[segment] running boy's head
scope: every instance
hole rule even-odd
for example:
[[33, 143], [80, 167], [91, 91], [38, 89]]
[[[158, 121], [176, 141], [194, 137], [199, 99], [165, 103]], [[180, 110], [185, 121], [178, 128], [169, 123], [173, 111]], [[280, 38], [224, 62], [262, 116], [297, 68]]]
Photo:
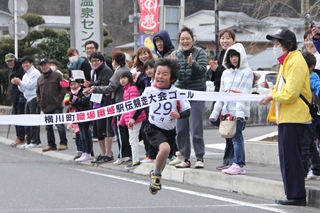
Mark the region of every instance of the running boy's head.
[[308, 66], [310, 74], [311, 72], [312, 74], [313, 69], [314, 70], [316, 63], [316, 59], [314, 55], [312, 53], [308, 52], [306, 52], [302, 53], [302, 54]]
[[81, 87], [81, 80], [80, 79], [76, 79], [70, 78], [69, 83], [71, 91], [72, 90], [76, 90]]
[[226, 63], [228, 68], [234, 68], [232, 69], [239, 68], [240, 64], [240, 53], [235, 50], [231, 49], [232, 50], [229, 50], [227, 54]]
[[127, 72], [123, 72], [120, 76], [120, 83], [122, 86], [126, 86], [127, 84], [134, 85], [135, 85], [132, 74], [130, 71], [125, 71]]
[[143, 68], [147, 76], [153, 78], [154, 76], [154, 69], [155, 61], [153, 59], [149, 59], [144, 63]]
[[177, 59], [169, 58], [159, 58], [161, 59], [157, 59], [155, 63], [155, 82], [159, 88], [165, 89], [168, 88], [178, 79], [179, 75], [180, 65], [178, 60]]

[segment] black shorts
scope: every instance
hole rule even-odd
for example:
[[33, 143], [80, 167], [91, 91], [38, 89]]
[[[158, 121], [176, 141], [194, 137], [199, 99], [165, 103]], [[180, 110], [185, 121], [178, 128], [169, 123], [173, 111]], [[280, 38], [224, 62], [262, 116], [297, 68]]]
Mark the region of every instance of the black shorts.
[[152, 146], [158, 149], [158, 148], [161, 143], [168, 142], [172, 150], [175, 145], [176, 130], [175, 128], [171, 130], [165, 130], [158, 127], [152, 124], [146, 124], [145, 128], [144, 129], [146, 136], [151, 146]]
[[113, 137], [114, 135], [112, 128], [112, 117], [107, 117], [107, 118], [96, 120], [93, 121], [93, 137], [95, 138], [102, 139], [106, 137]]

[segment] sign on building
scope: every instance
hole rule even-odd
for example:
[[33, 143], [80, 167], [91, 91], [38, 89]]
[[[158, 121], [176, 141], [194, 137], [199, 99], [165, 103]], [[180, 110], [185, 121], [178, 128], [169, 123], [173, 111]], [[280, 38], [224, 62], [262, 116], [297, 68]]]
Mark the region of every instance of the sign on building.
[[71, 0], [71, 17], [70, 15], [71, 23], [71, 46], [75, 47], [79, 52], [81, 56], [86, 56], [85, 49], [84, 45], [87, 40], [93, 40], [100, 44], [99, 48], [101, 52], [103, 50], [102, 35], [103, 29], [102, 31], [103, 26], [102, 15], [103, 4], [102, 0]]

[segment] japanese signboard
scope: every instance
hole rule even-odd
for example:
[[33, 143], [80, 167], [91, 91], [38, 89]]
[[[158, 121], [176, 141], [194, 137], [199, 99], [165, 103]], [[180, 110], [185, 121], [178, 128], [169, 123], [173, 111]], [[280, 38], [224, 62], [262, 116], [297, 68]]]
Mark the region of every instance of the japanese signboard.
[[144, 46], [149, 48], [152, 52], [154, 50], [153, 37], [158, 31], [159, 27], [159, 5], [158, 0], [138, 0], [139, 4], [140, 14], [139, 30], [140, 32], [140, 46]]
[[75, 43], [75, 47], [79, 52], [81, 56], [86, 56], [85, 52], [85, 48], [84, 46], [85, 42], [89, 40], [93, 40], [101, 44], [102, 28], [102, 0], [74, 0], [74, 17], [73, 15], [74, 21], [70, 22], [74, 24], [74, 29], [75, 27], [74, 33]]

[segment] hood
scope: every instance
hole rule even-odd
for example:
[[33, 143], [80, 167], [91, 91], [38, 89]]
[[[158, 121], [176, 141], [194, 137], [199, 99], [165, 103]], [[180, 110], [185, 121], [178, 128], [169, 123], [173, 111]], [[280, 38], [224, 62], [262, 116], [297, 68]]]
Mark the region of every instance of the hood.
[[229, 47], [226, 51], [224, 55], [223, 62], [223, 66], [227, 69], [232, 69], [231, 67], [227, 65], [227, 57], [228, 53], [230, 50], [234, 50], [240, 53], [240, 65], [238, 69], [247, 68], [249, 68], [249, 66], [246, 52], [245, 51], [244, 47], [241, 43], [237, 43]]
[[[153, 38], [153, 43], [155, 48], [157, 52], [161, 53], [162, 57], [166, 53], [172, 48], [174, 48], [174, 46], [173, 46], [169, 35], [167, 31], [165, 30], [160, 30]], [[161, 52], [157, 49], [154, 37], [160, 37], [163, 41], [163, 52]]]

